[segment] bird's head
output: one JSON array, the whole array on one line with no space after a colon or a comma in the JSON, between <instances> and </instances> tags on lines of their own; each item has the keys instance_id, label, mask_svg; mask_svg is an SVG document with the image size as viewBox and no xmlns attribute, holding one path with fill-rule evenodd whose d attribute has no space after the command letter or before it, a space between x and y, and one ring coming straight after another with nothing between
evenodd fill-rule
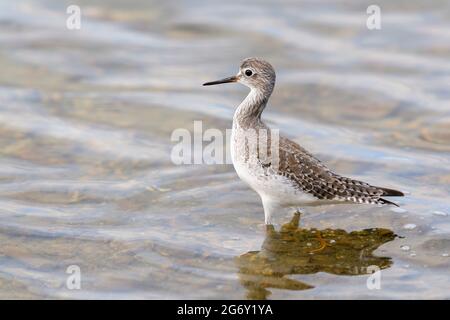
<instances>
[{"instance_id":1,"label":"bird's head","mask_svg":"<svg viewBox=\"0 0 450 320\"><path fill-rule=\"evenodd\" d=\"M236 75L219 80L204 83L203 85L207 86L219 84L226 83L238 82L245 85L253 90L262 91L268 91L271 93L275 84L275 71L271 64L264 60L259 58L248 58L243 60L240 66L239 71Z\"/></svg>"}]
</instances>

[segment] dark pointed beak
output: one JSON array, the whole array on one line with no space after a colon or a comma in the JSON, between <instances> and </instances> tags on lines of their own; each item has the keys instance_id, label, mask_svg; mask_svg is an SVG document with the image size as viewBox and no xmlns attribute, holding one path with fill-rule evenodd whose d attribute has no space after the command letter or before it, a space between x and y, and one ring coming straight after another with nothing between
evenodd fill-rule
<instances>
[{"instance_id":1,"label":"dark pointed beak","mask_svg":"<svg viewBox=\"0 0 450 320\"><path fill-rule=\"evenodd\" d=\"M238 80L237 76L232 76L220 80L208 82L204 83L203 86L207 86L221 84L226 83L237 82Z\"/></svg>"}]
</instances>

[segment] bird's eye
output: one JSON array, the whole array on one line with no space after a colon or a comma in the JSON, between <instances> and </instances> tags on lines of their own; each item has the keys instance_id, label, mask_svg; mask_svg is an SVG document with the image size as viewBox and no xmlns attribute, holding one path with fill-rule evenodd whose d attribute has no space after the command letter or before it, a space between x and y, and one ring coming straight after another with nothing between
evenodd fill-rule
<instances>
[{"instance_id":1,"label":"bird's eye","mask_svg":"<svg viewBox=\"0 0 450 320\"><path fill-rule=\"evenodd\" d=\"M253 72L249 69L248 68L245 72L245 75L249 77L252 76Z\"/></svg>"}]
</instances>

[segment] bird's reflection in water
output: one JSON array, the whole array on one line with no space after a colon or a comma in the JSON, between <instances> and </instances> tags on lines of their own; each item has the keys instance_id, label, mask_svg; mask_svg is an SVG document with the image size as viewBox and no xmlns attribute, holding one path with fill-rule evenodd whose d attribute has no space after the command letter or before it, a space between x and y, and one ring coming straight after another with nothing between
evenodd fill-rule
<instances>
[{"instance_id":1,"label":"bird's reflection in water","mask_svg":"<svg viewBox=\"0 0 450 320\"><path fill-rule=\"evenodd\" d=\"M293 290L302 290L314 288L310 285L287 277L290 275L301 274L313 274L319 272L325 272L338 275L361 275L370 273L368 267L374 265L381 269L389 268L392 263L391 258L374 256L373 251L383 244L393 240L396 236L391 230L378 228L349 232L340 229L310 230L298 228L300 214L296 214L292 221L282 226L280 231L276 231L272 226L268 226L265 240L260 251L251 251L236 258L236 262L238 266L240 282L248 290L247 299L266 299L271 293L267 288L273 288Z\"/></svg>"}]
</instances>

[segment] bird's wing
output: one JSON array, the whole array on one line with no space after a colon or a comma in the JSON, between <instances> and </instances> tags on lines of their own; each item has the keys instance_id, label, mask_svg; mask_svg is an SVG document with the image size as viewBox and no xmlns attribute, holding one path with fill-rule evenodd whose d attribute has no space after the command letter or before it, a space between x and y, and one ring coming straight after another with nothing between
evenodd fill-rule
<instances>
[{"instance_id":1,"label":"bird's wing","mask_svg":"<svg viewBox=\"0 0 450 320\"><path fill-rule=\"evenodd\" d=\"M350 201L360 203L366 203L379 204L392 203L380 197L384 196L403 196L403 193L395 190L373 186L367 183L338 175L329 170L324 164L303 148L296 143L286 138L281 137L280 144L279 164L278 173L283 175L290 179L303 191L311 194L320 199Z\"/></svg>"}]
</instances>

